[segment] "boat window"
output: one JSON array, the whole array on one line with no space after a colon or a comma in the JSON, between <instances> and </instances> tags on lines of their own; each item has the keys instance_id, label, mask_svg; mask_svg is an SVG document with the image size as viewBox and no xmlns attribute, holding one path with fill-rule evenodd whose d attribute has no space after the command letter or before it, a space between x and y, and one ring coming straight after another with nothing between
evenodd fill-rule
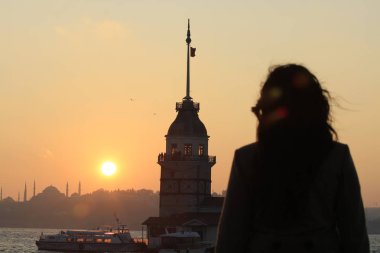
<instances>
[{"instance_id":1,"label":"boat window","mask_svg":"<svg viewBox=\"0 0 380 253\"><path fill-rule=\"evenodd\" d=\"M86 238L85 241L88 242L93 242L93 238Z\"/></svg>"},{"instance_id":2,"label":"boat window","mask_svg":"<svg viewBox=\"0 0 380 253\"><path fill-rule=\"evenodd\" d=\"M72 242L73 241L72 238L67 238L67 240L66 238L67 242Z\"/></svg>"},{"instance_id":3,"label":"boat window","mask_svg":"<svg viewBox=\"0 0 380 253\"><path fill-rule=\"evenodd\" d=\"M98 243L102 243L103 241L103 239L101 238L97 238L96 241Z\"/></svg>"},{"instance_id":4,"label":"boat window","mask_svg":"<svg viewBox=\"0 0 380 253\"><path fill-rule=\"evenodd\" d=\"M84 238L77 238L76 242L84 242Z\"/></svg>"},{"instance_id":5,"label":"boat window","mask_svg":"<svg viewBox=\"0 0 380 253\"><path fill-rule=\"evenodd\" d=\"M107 243L111 243L111 239L104 239L104 242Z\"/></svg>"}]
</instances>

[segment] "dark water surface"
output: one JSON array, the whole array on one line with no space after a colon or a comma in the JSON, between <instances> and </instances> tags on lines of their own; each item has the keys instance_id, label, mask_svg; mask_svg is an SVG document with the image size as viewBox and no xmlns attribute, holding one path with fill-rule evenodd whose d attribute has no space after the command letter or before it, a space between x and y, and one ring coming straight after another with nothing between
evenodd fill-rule
<instances>
[{"instance_id":1,"label":"dark water surface","mask_svg":"<svg viewBox=\"0 0 380 253\"><path fill-rule=\"evenodd\" d=\"M39 237L42 231L45 234L54 234L59 232L61 230L55 229L41 229L19 228L0 228L0 252L9 253L47 253L52 251L38 251L35 242ZM371 253L380 253L380 235L370 235L371 249ZM141 237L141 231L131 231L132 237Z\"/></svg>"}]
</instances>

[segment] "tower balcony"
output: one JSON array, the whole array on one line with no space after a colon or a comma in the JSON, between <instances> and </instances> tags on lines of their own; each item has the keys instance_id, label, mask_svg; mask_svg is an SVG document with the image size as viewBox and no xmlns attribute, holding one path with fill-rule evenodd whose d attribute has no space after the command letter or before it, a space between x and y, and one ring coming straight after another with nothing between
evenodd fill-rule
<instances>
[{"instance_id":1,"label":"tower balcony","mask_svg":"<svg viewBox=\"0 0 380 253\"><path fill-rule=\"evenodd\" d=\"M177 162L178 161L207 161L210 165L214 165L216 162L216 156L208 156L188 155L184 155L178 152L173 154L161 153L158 156L158 161L157 161L160 165L165 162L169 162L173 161Z\"/></svg>"},{"instance_id":2,"label":"tower balcony","mask_svg":"<svg viewBox=\"0 0 380 253\"><path fill-rule=\"evenodd\" d=\"M177 102L176 105L176 110L177 112L183 109L192 110L196 110L194 111L199 112L200 108L200 104L196 102L190 101L186 101L182 102Z\"/></svg>"}]
</instances>

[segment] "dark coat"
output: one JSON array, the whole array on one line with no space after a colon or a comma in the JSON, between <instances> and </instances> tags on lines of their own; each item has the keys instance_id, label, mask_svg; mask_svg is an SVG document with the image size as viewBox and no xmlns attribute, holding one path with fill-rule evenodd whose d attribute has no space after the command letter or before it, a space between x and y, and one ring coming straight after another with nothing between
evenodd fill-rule
<instances>
[{"instance_id":1,"label":"dark coat","mask_svg":"<svg viewBox=\"0 0 380 253\"><path fill-rule=\"evenodd\" d=\"M257 214L253 199L252 189L249 178L255 166L255 155L257 155L257 144L252 144L238 149L235 154L224 205L218 230L216 249L215 253L252 252L256 253L277 252L297 252L334 253L338 252L347 253L369 253L369 243L365 223L365 218L358 177L348 146L334 141L334 146L323 162L310 186L309 200L305 209L305 215L302 215L303 222L297 222L292 226L282 227L281 229L268 226L271 222L266 220L268 216Z\"/></svg>"}]
</instances>

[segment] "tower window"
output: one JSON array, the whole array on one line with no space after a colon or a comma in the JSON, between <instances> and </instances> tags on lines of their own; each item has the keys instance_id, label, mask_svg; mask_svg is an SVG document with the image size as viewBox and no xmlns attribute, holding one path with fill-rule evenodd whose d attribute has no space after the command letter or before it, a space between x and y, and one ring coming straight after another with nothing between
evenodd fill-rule
<instances>
[{"instance_id":1,"label":"tower window","mask_svg":"<svg viewBox=\"0 0 380 253\"><path fill-rule=\"evenodd\" d=\"M203 156L204 154L204 145L202 144L199 145L198 154L199 156Z\"/></svg>"},{"instance_id":2,"label":"tower window","mask_svg":"<svg viewBox=\"0 0 380 253\"><path fill-rule=\"evenodd\" d=\"M185 144L184 147L184 154L187 156L191 156L192 154L192 144Z\"/></svg>"},{"instance_id":3,"label":"tower window","mask_svg":"<svg viewBox=\"0 0 380 253\"><path fill-rule=\"evenodd\" d=\"M175 143L174 142L171 146L171 155L173 156L177 151L177 144Z\"/></svg>"}]
</instances>

